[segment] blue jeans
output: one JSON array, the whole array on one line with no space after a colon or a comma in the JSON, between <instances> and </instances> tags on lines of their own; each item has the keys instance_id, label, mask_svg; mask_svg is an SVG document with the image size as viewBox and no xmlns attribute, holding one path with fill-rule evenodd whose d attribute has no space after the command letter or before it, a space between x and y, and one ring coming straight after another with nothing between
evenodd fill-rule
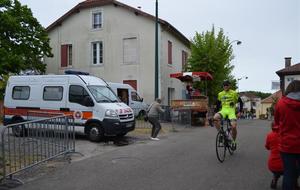
<instances>
[{"instance_id":1,"label":"blue jeans","mask_svg":"<svg viewBox=\"0 0 300 190\"><path fill-rule=\"evenodd\" d=\"M281 156L283 161L284 167L283 182L282 189L285 190L293 190L295 187L297 183L297 179L299 175L300 168L299 163L300 165L300 154L296 154L288 153L281 152Z\"/></svg>"}]
</instances>

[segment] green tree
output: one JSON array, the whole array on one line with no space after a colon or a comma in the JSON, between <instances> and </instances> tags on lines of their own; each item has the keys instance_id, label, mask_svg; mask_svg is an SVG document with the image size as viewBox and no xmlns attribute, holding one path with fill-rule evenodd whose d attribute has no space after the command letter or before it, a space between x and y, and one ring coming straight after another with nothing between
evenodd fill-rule
<instances>
[{"instance_id":1,"label":"green tree","mask_svg":"<svg viewBox=\"0 0 300 190\"><path fill-rule=\"evenodd\" d=\"M229 40L224 34L223 28L217 34L213 25L212 31L206 31L201 34L197 33L192 40L191 45L191 55L188 60L188 65L186 68L187 71L198 71L209 72L213 77L213 81L208 81L206 85L205 82L197 82L194 86L194 88L201 89L207 88L207 94L211 103L215 103L217 95L222 89L222 82L226 79L230 80L233 84L233 88L237 87L236 86L236 81L231 73L234 67L234 66L229 63L234 58L233 54L233 50Z\"/></svg>"},{"instance_id":2,"label":"green tree","mask_svg":"<svg viewBox=\"0 0 300 190\"><path fill-rule=\"evenodd\" d=\"M1 77L0 75L0 100L3 100L4 96L3 97L5 90L5 89L9 75L4 75Z\"/></svg>"},{"instance_id":3,"label":"green tree","mask_svg":"<svg viewBox=\"0 0 300 190\"><path fill-rule=\"evenodd\" d=\"M245 91L242 93L247 93L254 94L256 96L261 98L262 100L270 96L271 94L272 93L268 93L257 91Z\"/></svg>"},{"instance_id":4,"label":"green tree","mask_svg":"<svg viewBox=\"0 0 300 190\"><path fill-rule=\"evenodd\" d=\"M47 34L44 28L40 24L37 19L33 17L31 10L26 6L21 5L18 0L0 0L0 75L12 73L18 73L24 70L30 70L37 71L43 73L46 67L42 62L44 56L50 57L53 56L49 44L49 39Z\"/></svg>"}]
</instances>

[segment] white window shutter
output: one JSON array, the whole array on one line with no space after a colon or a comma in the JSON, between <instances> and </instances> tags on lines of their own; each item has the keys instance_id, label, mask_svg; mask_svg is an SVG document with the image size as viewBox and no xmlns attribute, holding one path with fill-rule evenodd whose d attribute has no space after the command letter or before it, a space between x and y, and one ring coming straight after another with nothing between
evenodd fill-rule
<instances>
[{"instance_id":1,"label":"white window shutter","mask_svg":"<svg viewBox=\"0 0 300 190\"><path fill-rule=\"evenodd\" d=\"M137 38L125 38L123 41L123 58L124 64L137 64Z\"/></svg>"}]
</instances>

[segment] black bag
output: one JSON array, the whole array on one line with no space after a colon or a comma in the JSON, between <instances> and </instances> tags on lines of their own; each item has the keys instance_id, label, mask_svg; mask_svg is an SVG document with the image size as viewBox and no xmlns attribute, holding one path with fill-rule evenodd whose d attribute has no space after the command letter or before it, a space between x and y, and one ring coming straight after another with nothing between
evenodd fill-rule
<instances>
[{"instance_id":1,"label":"black bag","mask_svg":"<svg viewBox=\"0 0 300 190\"><path fill-rule=\"evenodd\" d=\"M147 122L148 121L148 117L147 112L144 116L144 121Z\"/></svg>"},{"instance_id":2,"label":"black bag","mask_svg":"<svg viewBox=\"0 0 300 190\"><path fill-rule=\"evenodd\" d=\"M148 122L149 118L148 119L148 114L153 104L153 102L148 108L146 111L145 115L144 116L144 121L147 122Z\"/></svg>"}]
</instances>

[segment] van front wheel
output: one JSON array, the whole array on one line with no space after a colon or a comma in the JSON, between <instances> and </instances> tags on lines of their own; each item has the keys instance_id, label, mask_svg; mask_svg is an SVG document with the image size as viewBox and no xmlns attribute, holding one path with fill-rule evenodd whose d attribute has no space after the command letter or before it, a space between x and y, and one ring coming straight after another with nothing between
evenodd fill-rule
<instances>
[{"instance_id":1,"label":"van front wheel","mask_svg":"<svg viewBox=\"0 0 300 190\"><path fill-rule=\"evenodd\" d=\"M117 137L123 137L128 133L126 132L124 133L118 134Z\"/></svg>"},{"instance_id":2,"label":"van front wheel","mask_svg":"<svg viewBox=\"0 0 300 190\"><path fill-rule=\"evenodd\" d=\"M103 130L101 126L95 123L93 123L89 125L88 136L90 141L94 142L98 142L102 139L104 135Z\"/></svg>"}]
</instances>

